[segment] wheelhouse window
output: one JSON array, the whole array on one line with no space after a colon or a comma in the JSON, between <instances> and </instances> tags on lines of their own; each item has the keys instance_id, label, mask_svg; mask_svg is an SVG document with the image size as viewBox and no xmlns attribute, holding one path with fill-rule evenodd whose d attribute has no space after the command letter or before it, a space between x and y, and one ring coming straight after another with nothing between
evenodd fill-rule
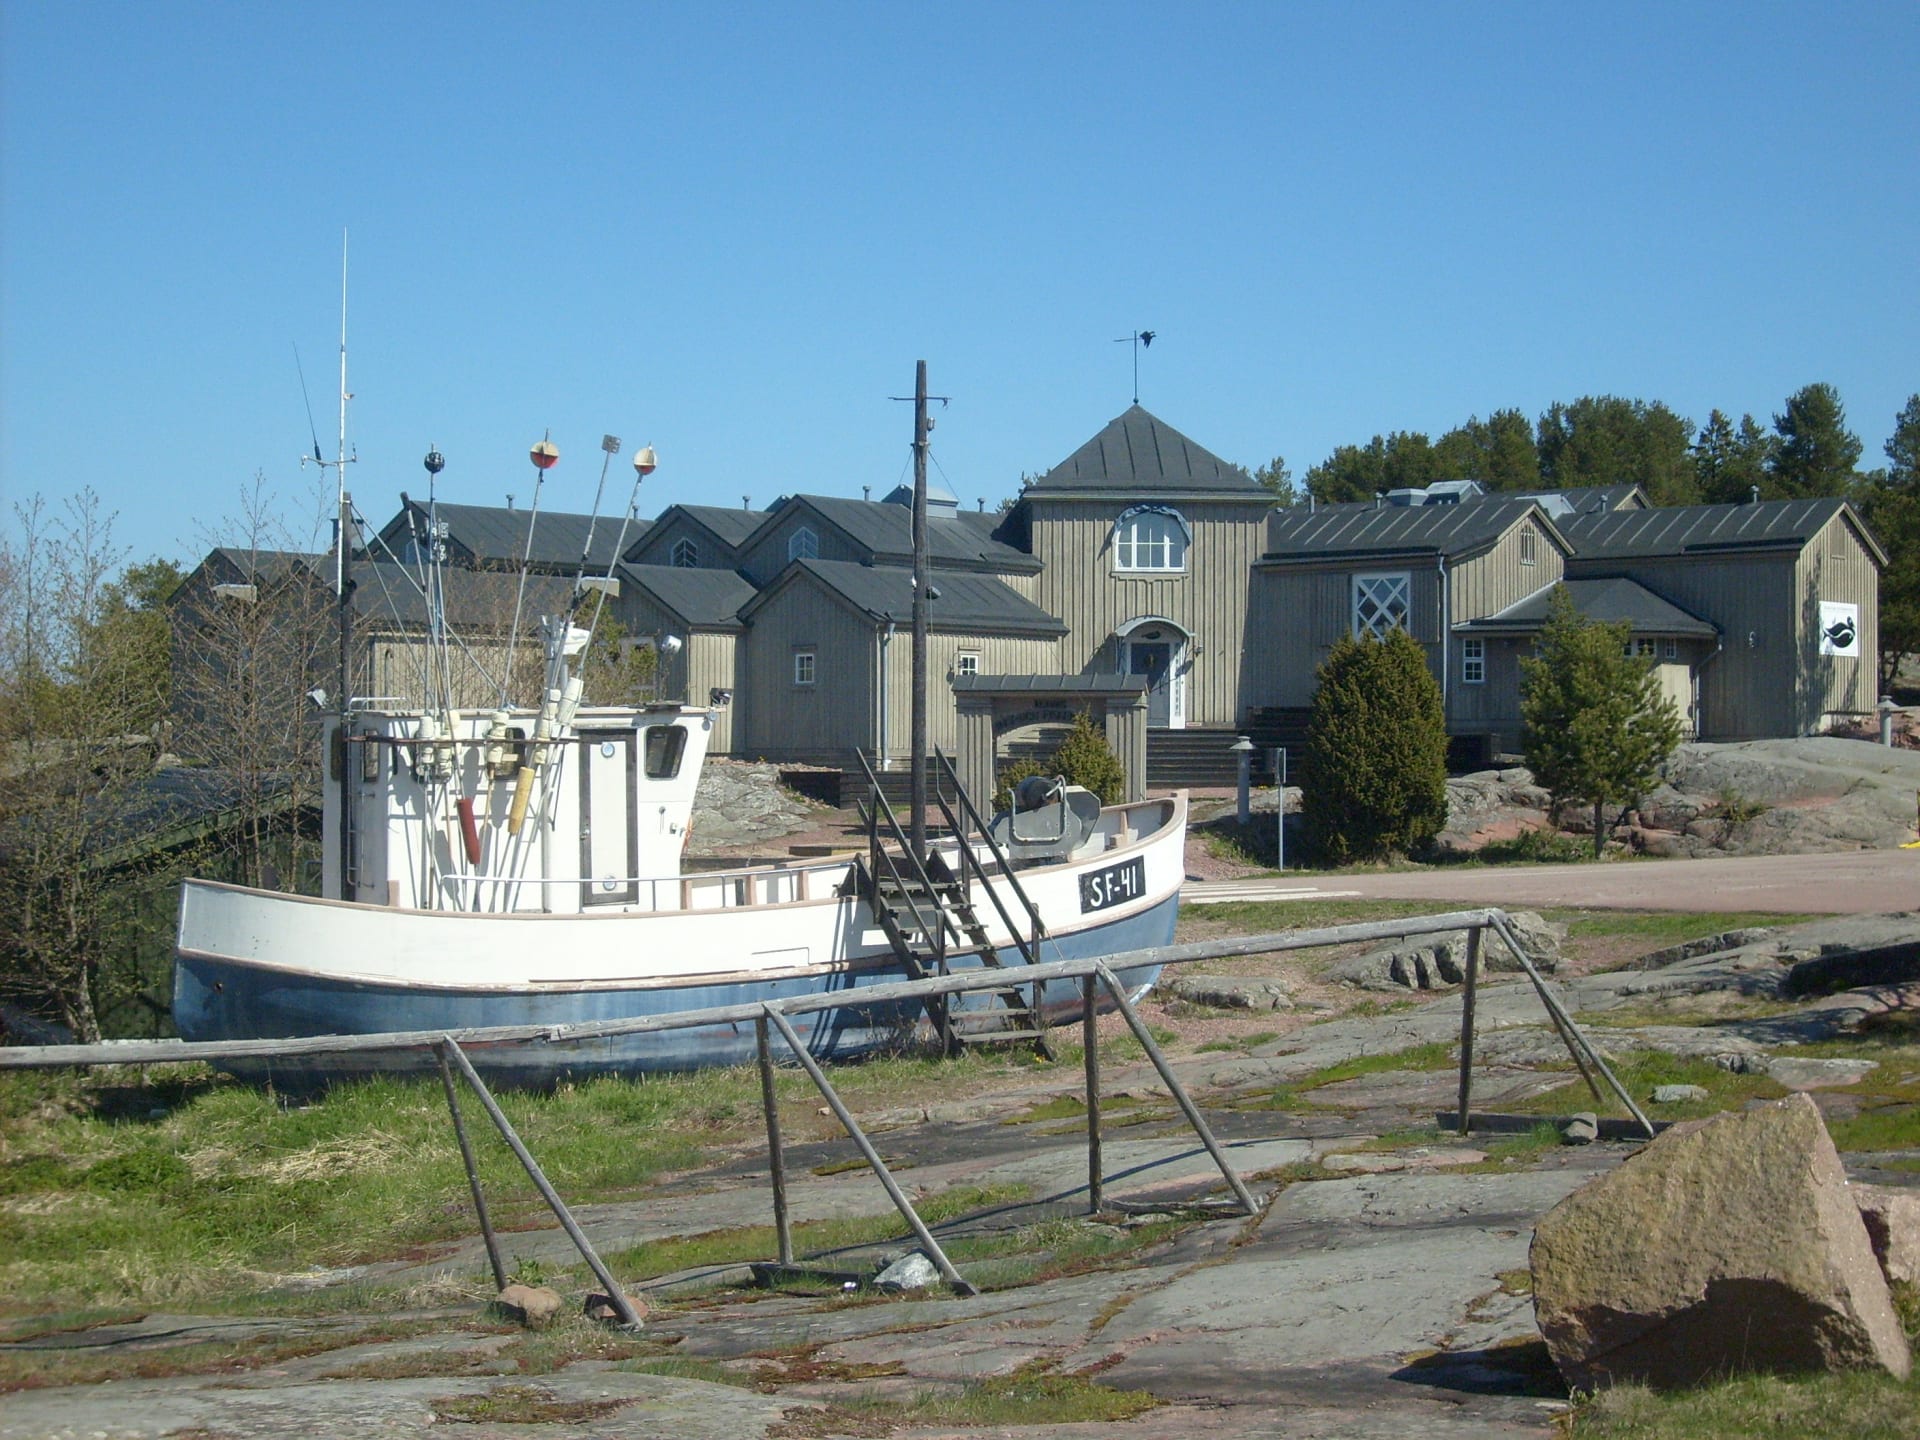
<instances>
[{"instance_id":1,"label":"wheelhouse window","mask_svg":"<svg viewBox=\"0 0 1920 1440\"><path fill-rule=\"evenodd\" d=\"M788 556L790 561L809 558L817 558L819 553L819 544L816 532L806 526L795 531L788 541Z\"/></svg>"},{"instance_id":2,"label":"wheelhouse window","mask_svg":"<svg viewBox=\"0 0 1920 1440\"><path fill-rule=\"evenodd\" d=\"M1478 638L1466 638L1462 640L1461 659L1461 681L1467 684L1481 684L1485 682L1485 640Z\"/></svg>"},{"instance_id":3,"label":"wheelhouse window","mask_svg":"<svg viewBox=\"0 0 1920 1440\"><path fill-rule=\"evenodd\" d=\"M817 667L815 650L808 649L793 652L793 683L797 686L812 686L816 684Z\"/></svg>"},{"instance_id":4,"label":"wheelhouse window","mask_svg":"<svg viewBox=\"0 0 1920 1440\"><path fill-rule=\"evenodd\" d=\"M1187 563L1188 533L1184 521L1176 512L1163 508L1138 508L1124 512L1116 523L1114 533L1115 570L1161 572L1184 571Z\"/></svg>"},{"instance_id":5,"label":"wheelhouse window","mask_svg":"<svg viewBox=\"0 0 1920 1440\"><path fill-rule=\"evenodd\" d=\"M644 733L644 767L646 776L651 779L673 779L679 774L686 746L686 731L678 725L650 726Z\"/></svg>"},{"instance_id":6,"label":"wheelhouse window","mask_svg":"<svg viewBox=\"0 0 1920 1440\"><path fill-rule=\"evenodd\" d=\"M698 568L700 561L698 544L690 537L682 537L675 542L671 550L671 564L678 568Z\"/></svg>"},{"instance_id":7,"label":"wheelhouse window","mask_svg":"<svg viewBox=\"0 0 1920 1440\"><path fill-rule=\"evenodd\" d=\"M1366 633L1382 639L1395 628L1410 629L1410 577L1406 572L1357 574L1353 579L1353 631L1356 637Z\"/></svg>"}]
</instances>

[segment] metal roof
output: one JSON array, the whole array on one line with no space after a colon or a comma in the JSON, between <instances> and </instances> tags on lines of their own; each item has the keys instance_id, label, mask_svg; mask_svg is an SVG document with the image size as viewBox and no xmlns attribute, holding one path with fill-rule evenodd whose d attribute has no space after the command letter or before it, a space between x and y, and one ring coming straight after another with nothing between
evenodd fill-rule
<instances>
[{"instance_id":1,"label":"metal roof","mask_svg":"<svg viewBox=\"0 0 1920 1440\"><path fill-rule=\"evenodd\" d=\"M1591 513L1568 517L1560 523L1580 560L1607 560L1686 555L1743 549L1803 546L1843 511L1852 514L1844 499L1828 498L1768 501L1746 504L1711 504ZM1883 564L1885 558L1876 543L1855 523L1865 545Z\"/></svg>"},{"instance_id":2,"label":"metal roof","mask_svg":"<svg viewBox=\"0 0 1920 1440\"><path fill-rule=\"evenodd\" d=\"M1671 603L1630 579L1619 578L1572 580L1546 586L1494 615L1483 617L1452 627L1458 633L1524 633L1538 630L1548 619L1553 593L1564 590L1578 613L1587 619L1605 623L1629 623L1633 634L1711 638L1719 633L1715 625Z\"/></svg>"},{"instance_id":3,"label":"metal roof","mask_svg":"<svg viewBox=\"0 0 1920 1440\"><path fill-rule=\"evenodd\" d=\"M1453 558L1487 548L1528 515L1536 516L1543 530L1565 550L1571 547L1531 499L1485 499L1471 503L1411 506L1375 505L1334 505L1309 510L1298 505L1278 510L1268 517L1267 549L1262 562L1297 562L1375 554L1422 552Z\"/></svg>"},{"instance_id":4,"label":"metal roof","mask_svg":"<svg viewBox=\"0 0 1920 1440\"><path fill-rule=\"evenodd\" d=\"M681 515L710 533L724 544L736 550L765 520L769 512L747 508L701 505L674 504L663 511L647 528L651 529L665 525L674 515ZM630 556L638 547L639 541L629 545L626 553Z\"/></svg>"},{"instance_id":5,"label":"metal roof","mask_svg":"<svg viewBox=\"0 0 1920 1440\"><path fill-rule=\"evenodd\" d=\"M939 593L929 603L930 626L943 630L972 630L1053 637L1065 634L1068 627L994 576L946 571L931 578L930 589ZM891 619L903 626L911 620L913 600L912 572L903 568L811 559L797 560L742 610L742 619L761 607L777 590L804 574L877 621Z\"/></svg>"},{"instance_id":6,"label":"metal roof","mask_svg":"<svg viewBox=\"0 0 1920 1440\"><path fill-rule=\"evenodd\" d=\"M626 585L637 586L690 625L740 629L738 613L757 593L753 585L734 571L712 568L653 565L621 565L615 575Z\"/></svg>"},{"instance_id":7,"label":"metal roof","mask_svg":"<svg viewBox=\"0 0 1920 1440\"><path fill-rule=\"evenodd\" d=\"M525 557L533 567L572 571L578 568L591 526L593 543L586 559L590 572L606 573L623 523L618 514L598 516L542 510L536 515L527 509L436 502L437 515L447 525L449 540L472 555L477 563L496 565L517 564ZM412 532L409 515L426 516L427 503L403 496L403 510L379 532L382 540L397 555ZM625 532L629 543L644 535L650 522L628 520ZM532 532L532 550L528 552L529 528Z\"/></svg>"},{"instance_id":8,"label":"metal roof","mask_svg":"<svg viewBox=\"0 0 1920 1440\"><path fill-rule=\"evenodd\" d=\"M446 622L458 631L505 633L513 621L521 577L516 573L467 569L446 565L440 570ZM391 561L355 561L350 576L354 583L353 609L369 621L387 621L410 629L426 626L427 608L417 568ZM520 610L523 630L544 614L557 613L572 596L572 577L529 573Z\"/></svg>"},{"instance_id":9,"label":"metal roof","mask_svg":"<svg viewBox=\"0 0 1920 1440\"><path fill-rule=\"evenodd\" d=\"M789 496L784 505L804 505L848 537L855 545L879 562L910 563L912 551L912 511L900 504L810 495ZM968 566L1018 573L1036 573L1043 567L1036 558L992 537L1000 517L976 512L962 512L951 517L928 515L928 564L937 567Z\"/></svg>"},{"instance_id":10,"label":"metal roof","mask_svg":"<svg viewBox=\"0 0 1920 1440\"><path fill-rule=\"evenodd\" d=\"M1216 491L1255 500L1269 494L1246 470L1207 451L1136 403L1026 489L1027 496L1082 492L1126 492L1145 499Z\"/></svg>"}]
</instances>

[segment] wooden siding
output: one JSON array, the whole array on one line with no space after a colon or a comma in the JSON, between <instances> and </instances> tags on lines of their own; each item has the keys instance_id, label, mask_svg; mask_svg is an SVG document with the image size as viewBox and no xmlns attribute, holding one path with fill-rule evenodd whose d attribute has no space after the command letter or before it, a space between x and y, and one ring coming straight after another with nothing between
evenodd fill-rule
<instances>
[{"instance_id":1,"label":"wooden siding","mask_svg":"<svg viewBox=\"0 0 1920 1440\"><path fill-rule=\"evenodd\" d=\"M1449 621L1456 624L1493 615L1561 579L1564 573L1565 554L1533 516L1511 527L1489 550L1449 569ZM1525 543L1523 533L1532 534L1534 564L1522 564Z\"/></svg>"},{"instance_id":2,"label":"wooden siding","mask_svg":"<svg viewBox=\"0 0 1920 1440\"><path fill-rule=\"evenodd\" d=\"M1826 730L1835 717L1871 713L1878 698L1878 567L1843 516L1835 516L1802 551L1794 570L1799 671L1797 695L1799 729L1807 732ZM1819 605L1821 601L1851 603L1858 607L1858 657L1820 655Z\"/></svg>"},{"instance_id":3,"label":"wooden siding","mask_svg":"<svg viewBox=\"0 0 1920 1440\"><path fill-rule=\"evenodd\" d=\"M871 749L875 742L875 629L868 619L813 583L798 581L783 586L756 610L736 665L739 676L732 733L735 755L839 764L855 746ZM815 651L816 679L812 685L795 685L793 654L802 648Z\"/></svg>"},{"instance_id":4,"label":"wooden siding","mask_svg":"<svg viewBox=\"0 0 1920 1440\"><path fill-rule=\"evenodd\" d=\"M1117 501L1083 502L1047 499L1031 501L1032 553L1045 565L1031 594L1036 603L1070 627L1060 651L1062 670L1082 672L1119 669L1118 627L1145 616L1163 617L1183 629L1203 653L1188 655L1186 724L1231 726L1240 720L1249 675L1264 668L1265 654L1247 654L1249 576L1264 547L1264 523L1270 506L1257 502L1175 504L1193 530L1186 571L1164 575L1116 574L1112 554L1112 527L1125 505Z\"/></svg>"},{"instance_id":5,"label":"wooden siding","mask_svg":"<svg viewBox=\"0 0 1920 1440\"><path fill-rule=\"evenodd\" d=\"M1318 669L1338 639L1352 632L1354 577L1361 574L1405 574L1409 576L1410 633L1425 649L1437 676L1441 651L1440 590L1438 570L1431 556L1412 561L1384 561L1361 566L1265 568L1255 574L1250 606L1250 651L1242 700L1248 709L1261 706L1302 707L1312 703ZM1449 643L1451 662L1457 671L1458 660Z\"/></svg>"},{"instance_id":6,"label":"wooden siding","mask_svg":"<svg viewBox=\"0 0 1920 1440\"><path fill-rule=\"evenodd\" d=\"M694 524L686 515L676 514L664 524L657 522L649 529L638 546L633 547L632 564L671 566L673 546L680 538L693 539L697 548L698 568L719 569L733 569L736 563L734 552L701 526Z\"/></svg>"},{"instance_id":7,"label":"wooden siding","mask_svg":"<svg viewBox=\"0 0 1920 1440\"><path fill-rule=\"evenodd\" d=\"M1785 550L1765 553L1672 556L1583 563L1576 557L1567 566L1570 578L1622 575L1721 628L1720 652L1707 654L1700 675L1702 741L1734 741L1802 734L1798 711L1796 555Z\"/></svg>"},{"instance_id":8,"label":"wooden siding","mask_svg":"<svg viewBox=\"0 0 1920 1440\"><path fill-rule=\"evenodd\" d=\"M756 587L764 587L784 571L791 562L787 548L793 536L801 528L811 529L819 542L816 559L864 563L871 559L869 552L853 544L836 528L809 510L795 509L785 514L777 523L756 533L747 547L739 554L738 565Z\"/></svg>"},{"instance_id":9,"label":"wooden siding","mask_svg":"<svg viewBox=\"0 0 1920 1440\"><path fill-rule=\"evenodd\" d=\"M965 632L933 630L929 637L928 682L928 745L954 752L960 740L954 693L950 684L958 654L964 651L979 655L978 673L1024 675L1057 673L1061 670L1060 643L1054 638L991 636ZM910 747L912 660L911 629L903 624L885 648L887 670L886 697L888 714L885 731L889 758L905 759ZM877 748L879 695L875 693L875 737L868 748ZM878 652L878 631L873 642Z\"/></svg>"}]
</instances>

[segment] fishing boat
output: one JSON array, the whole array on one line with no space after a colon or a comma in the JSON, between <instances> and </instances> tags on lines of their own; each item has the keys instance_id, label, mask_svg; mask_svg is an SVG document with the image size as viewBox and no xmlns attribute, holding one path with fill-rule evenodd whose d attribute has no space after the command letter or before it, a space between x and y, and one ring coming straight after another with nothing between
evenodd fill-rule
<instances>
[{"instance_id":1,"label":"fishing boat","mask_svg":"<svg viewBox=\"0 0 1920 1440\"><path fill-rule=\"evenodd\" d=\"M471 1045L472 1061L499 1082L537 1087L599 1074L671 1071L748 1062L756 1052L753 1021L569 1039L571 1027L833 993L854 1003L793 1017L811 1054L841 1060L900 1046L924 1031L949 1051L985 1040L1044 1041L1045 1030L1082 1014L1078 983L1021 984L1023 966L1137 951L1171 941L1184 869L1185 795L1109 807L1065 781L1028 781L1009 813L983 820L946 764L931 830L924 798L904 829L875 784L864 854L687 874L682 857L716 709L680 704L590 706L578 669L618 575L587 575L591 523L570 602L539 620L545 667L537 706L508 704L504 665L497 704L462 707L438 567L443 563L430 492L419 585L430 615L417 705L350 699L349 548L339 548L342 702L326 720L322 893L316 897L194 879L183 886L176 945L174 1022L185 1040L255 1040L541 1026L544 1042ZM430 1048L414 1046L223 1062L233 1072L295 1088L371 1071L421 1071L437 1064ZM861 990L972 969L995 969L1008 983L952 996L858 1002ZM1118 975L1137 994L1154 981L1155 966L1135 964ZM654 452L637 452L629 520ZM530 454L542 477L559 452L545 439ZM355 518L342 489L339 535L355 534ZM436 450L425 461L431 484L444 462Z\"/></svg>"},{"instance_id":2,"label":"fishing boat","mask_svg":"<svg viewBox=\"0 0 1920 1440\"><path fill-rule=\"evenodd\" d=\"M1184 867L1185 795L1103 808L1089 792L1058 783L1029 786L1028 805L973 828L964 796L936 797L956 823L915 866L877 797L869 851L832 859L685 873L680 863L713 712L678 705L580 708L560 724L531 710L445 716L422 710L359 710L329 728L328 747L348 782L327 791L325 898L195 880L183 887L176 959L174 1020L186 1040L257 1039L529 1025L552 1027L558 1043L472 1047L472 1060L498 1082L538 1087L599 1074L681 1070L751 1061L756 1039L751 1021L566 1042L568 1026L845 991L853 1005L794 1017L815 1058L850 1059L925 1039L951 1044L1030 1037L1082 1013L1077 983L1022 986L1018 972L1028 963L1130 952L1171 941ZM398 1050L231 1062L233 1071L290 1087L363 1072L423 1070L436 1064L429 1050ZM937 1001L856 1002L862 988L997 965L1008 985ZM1119 974L1136 994L1152 983L1157 969L1138 965Z\"/></svg>"}]
</instances>

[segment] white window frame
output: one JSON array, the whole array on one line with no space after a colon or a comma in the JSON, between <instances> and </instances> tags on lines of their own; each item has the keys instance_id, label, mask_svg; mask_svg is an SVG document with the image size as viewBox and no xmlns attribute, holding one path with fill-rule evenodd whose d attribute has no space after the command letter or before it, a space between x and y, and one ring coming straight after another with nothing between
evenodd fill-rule
<instances>
[{"instance_id":1,"label":"white window frame","mask_svg":"<svg viewBox=\"0 0 1920 1440\"><path fill-rule=\"evenodd\" d=\"M671 549L671 563L676 568L699 568L699 548L697 542L690 537L683 536L675 541Z\"/></svg>"},{"instance_id":2,"label":"white window frame","mask_svg":"<svg viewBox=\"0 0 1920 1440\"><path fill-rule=\"evenodd\" d=\"M1523 566L1534 566L1536 562L1536 533L1530 525L1521 530L1519 540L1519 563Z\"/></svg>"},{"instance_id":3,"label":"white window frame","mask_svg":"<svg viewBox=\"0 0 1920 1440\"><path fill-rule=\"evenodd\" d=\"M1464 637L1461 643L1461 680L1463 684L1484 684L1486 678L1485 639L1476 637Z\"/></svg>"},{"instance_id":4,"label":"white window frame","mask_svg":"<svg viewBox=\"0 0 1920 1440\"><path fill-rule=\"evenodd\" d=\"M1676 638L1668 637L1663 641L1663 659L1668 662L1678 661L1678 643Z\"/></svg>"},{"instance_id":5,"label":"white window frame","mask_svg":"<svg viewBox=\"0 0 1920 1440\"><path fill-rule=\"evenodd\" d=\"M818 672L817 651L812 648L793 651L793 684L797 687L811 687L816 685Z\"/></svg>"},{"instance_id":6,"label":"white window frame","mask_svg":"<svg viewBox=\"0 0 1920 1440\"><path fill-rule=\"evenodd\" d=\"M1120 573L1183 573L1187 568L1188 535L1180 518L1165 511L1143 510L1125 516L1115 523L1113 534L1114 569Z\"/></svg>"},{"instance_id":7,"label":"white window frame","mask_svg":"<svg viewBox=\"0 0 1920 1440\"><path fill-rule=\"evenodd\" d=\"M1357 638L1367 632L1382 640L1397 627L1411 632L1411 572L1363 572L1352 575L1351 592L1352 633Z\"/></svg>"},{"instance_id":8,"label":"white window frame","mask_svg":"<svg viewBox=\"0 0 1920 1440\"><path fill-rule=\"evenodd\" d=\"M953 672L957 675L976 675L980 673L980 653L976 651L963 651L956 654Z\"/></svg>"},{"instance_id":9,"label":"white window frame","mask_svg":"<svg viewBox=\"0 0 1920 1440\"><path fill-rule=\"evenodd\" d=\"M807 558L817 558L819 554L819 545L817 533L809 527L801 526L790 536L787 549L789 561Z\"/></svg>"},{"instance_id":10,"label":"white window frame","mask_svg":"<svg viewBox=\"0 0 1920 1440\"><path fill-rule=\"evenodd\" d=\"M1642 637L1637 639L1633 642L1633 652L1636 657L1646 659L1650 661L1657 658L1658 648L1657 643L1654 639Z\"/></svg>"}]
</instances>

